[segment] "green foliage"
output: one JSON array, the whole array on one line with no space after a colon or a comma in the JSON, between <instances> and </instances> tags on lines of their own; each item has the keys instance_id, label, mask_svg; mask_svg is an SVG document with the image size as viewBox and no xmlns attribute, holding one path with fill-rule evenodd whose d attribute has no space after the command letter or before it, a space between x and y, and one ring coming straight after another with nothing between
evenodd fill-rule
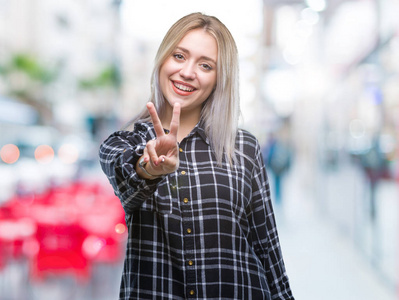
<instances>
[{"instance_id":1,"label":"green foliage","mask_svg":"<svg viewBox=\"0 0 399 300\"><path fill-rule=\"evenodd\" d=\"M109 88L117 88L119 87L121 82L120 77L119 71L115 65L111 65L102 69L99 73L99 74L91 78L85 79L80 80L79 83L80 88L88 90L111 87Z\"/></svg>"},{"instance_id":2,"label":"green foliage","mask_svg":"<svg viewBox=\"0 0 399 300\"><path fill-rule=\"evenodd\" d=\"M0 74L3 76L13 72L18 71L25 73L27 76L33 80L38 81L44 84L49 83L55 79L58 73L56 69L51 69L39 63L39 61L33 56L29 54L19 53L14 54L5 66L0 67Z\"/></svg>"},{"instance_id":3,"label":"green foliage","mask_svg":"<svg viewBox=\"0 0 399 300\"><path fill-rule=\"evenodd\" d=\"M7 58L3 58L0 67L0 76L4 78L6 90L3 92L7 95L21 102L29 105L36 109L39 114L40 123L51 122L52 116L51 104L46 98L44 91L58 76L60 69L59 65L51 66L47 66L34 55L27 53L12 53Z\"/></svg>"}]
</instances>

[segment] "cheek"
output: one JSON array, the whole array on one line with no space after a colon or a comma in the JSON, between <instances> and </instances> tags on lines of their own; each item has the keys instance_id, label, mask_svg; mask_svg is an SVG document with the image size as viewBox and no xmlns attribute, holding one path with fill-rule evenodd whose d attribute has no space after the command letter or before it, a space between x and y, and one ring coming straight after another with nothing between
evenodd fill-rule
<instances>
[{"instance_id":1,"label":"cheek","mask_svg":"<svg viewBox=\"0 0 399 300\"><path fill-rule=\"evenodd\" d=\"M167 60L166 62L164 62L159 71L159 80L161 81L168 77L169 69L169 65Z\"/></svg>"},{"instance_id":2,"label":"cheek","mask_svg":"<svg viewBox=\"0 0 399 300\"><path fill-rule=\"evenodd\" d=\"M208 90L209 88L212 92L215 88L216 86L216 76L211 78L210 77L208 84Z\"/></svg>"},{"instance_id":3,"label":"cheek","mask_svg":"<svg viewBox=\"0 0 399 300\"><path fill-rule=\"evenodd\" d=\"M178 67L180 65L171 58L168 58L163 64L160 69L161 73L162 71L164 75L168 76L176 72Z\"/></svg>"},{"instance_id":4,"label":"cheek","mask_svg":"<svg viewBox=\"0 0 399 300\"><path fill-rule=\"evenodd\" d=\"M162 67L159 73L159 80L160 88L161 88L163 92L164 90L167 86L169 79L168 72L167 68Z\"/></svg>"}]
</instances>

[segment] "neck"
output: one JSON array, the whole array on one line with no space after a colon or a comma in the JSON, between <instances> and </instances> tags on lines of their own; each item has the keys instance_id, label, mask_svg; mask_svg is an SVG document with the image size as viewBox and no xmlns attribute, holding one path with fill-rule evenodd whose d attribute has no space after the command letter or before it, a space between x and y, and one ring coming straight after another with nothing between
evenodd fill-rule
<instances>
[{"instance_id":1,"label":"neck","mask_svg":"<svg viewBox=\"0 0 399 300\"><path fill-rule=\"evenodd\" d=\"M200 111L188 111L182 110L180 116L180 124L177 139L178 137L178 142L181 142L193 129L196 126L200 119ZM162 124L165 129L169 129L172 116L172 112L171 108L168 107L166 110L165 116L161 118L161 122Z\"/></svg>"}]
</instances>

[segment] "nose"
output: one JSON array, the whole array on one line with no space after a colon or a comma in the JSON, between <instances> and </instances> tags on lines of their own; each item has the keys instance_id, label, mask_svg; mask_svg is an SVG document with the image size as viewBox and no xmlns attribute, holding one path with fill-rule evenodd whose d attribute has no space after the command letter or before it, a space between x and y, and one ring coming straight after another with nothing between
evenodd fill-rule
<instances>
[{"instance_id":1,"label":"nose","mask_svg":"<svg viewBox=\"0 0 399 300\"><path fill-rule=\"evenodd\" d=\"M180 76L186 79L190 79L191 80L195 79L196 75L195 70L195 64L188 61L186 62L185 62L180 71Z\"/></svg>"}]
</instances>

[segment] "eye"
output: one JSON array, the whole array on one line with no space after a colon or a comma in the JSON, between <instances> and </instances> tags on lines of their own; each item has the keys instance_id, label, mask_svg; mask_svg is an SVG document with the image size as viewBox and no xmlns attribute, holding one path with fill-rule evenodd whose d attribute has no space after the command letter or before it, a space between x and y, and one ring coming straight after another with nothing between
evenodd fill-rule
<instances>
[{"instance_id":1,"label":"eye","mask_svg":"<svg viewBox=\"0 0 399 300\"><path fill-rule=\"evenodd\" d=\"M178 60L184 60L184 56L183 55L179 53L175 53L174 55L173 53L173 57Z\"/></svg>"},{"instance_id":2,"label":"eye","mask_svg":"<svg viewBox=\"0 0 399 300\"><path fill-rule=\"evenodd\" d=\"M209 71L213 69L212 66L211 66L208 64L204 64L206 63L200 65L202 66L200 67L204 68L204 69Z\"/></svg>"}]
</instances>

